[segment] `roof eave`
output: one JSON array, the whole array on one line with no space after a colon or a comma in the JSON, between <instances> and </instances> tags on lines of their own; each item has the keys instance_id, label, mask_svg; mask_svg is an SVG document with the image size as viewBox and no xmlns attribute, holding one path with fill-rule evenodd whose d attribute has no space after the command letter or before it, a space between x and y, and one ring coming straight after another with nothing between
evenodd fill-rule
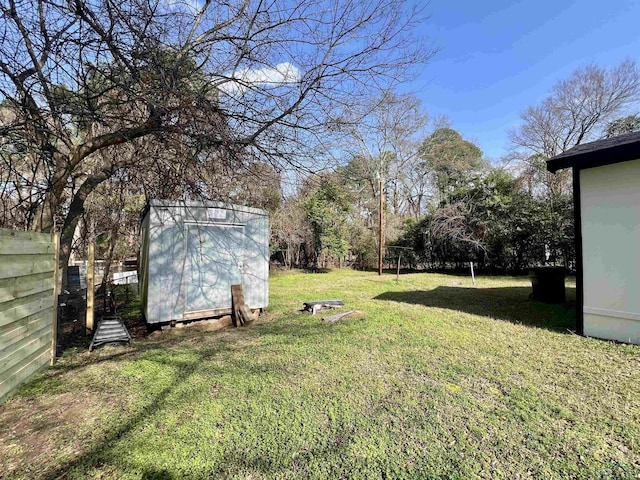
<instances>
[{"instance_id":1,"label":"roof eave","mask_svg":"<svg viewBox=\"0 0 640 480\"><path fill-rule=\"evenodd\" d=\"M575 154L573 155L565 153L547 160L547 170L553 174L559 170L572 167L581 169L590 168L618 163L631 160L640 159L640 142L634 142L608 148Z\"/></svg>"}]
</instances>

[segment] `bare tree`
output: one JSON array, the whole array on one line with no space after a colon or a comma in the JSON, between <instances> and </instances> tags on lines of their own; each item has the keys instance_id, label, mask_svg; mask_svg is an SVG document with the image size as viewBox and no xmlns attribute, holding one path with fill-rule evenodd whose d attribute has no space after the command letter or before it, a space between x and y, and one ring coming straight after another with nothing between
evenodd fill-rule
<instances>
[{"instance_id":1,"label":"bare tree","mask_svg":"<svg viewBox=\"0 0 640 480\"><path fill-rule=\"evenodd\" d=\"M379 96L373 96L362 111L354 110L339 120L339 126L346 135L347 145L351 147L351 159L345 171L354 184L369 184L371 199L377 198L378 228L378 273L382 274L385 238L398 236L399 231L385 233L385 221L384 217L385 204L393 215L398 216L406 211L410 197L407 172L413 168L418 158L418 140L427 121L427 117L418 98L408 94L402 96L388 89Z\"/></svg>"},{"instance_id":2,"label":"bare tree","mask_svg":"<svg viewBox=\"0 0 640 480\"><path fill-rule=\"evenodd\" d=\"M577 69L568 79L558 82L552 89L551 94L538 105L526 109L521 115L522 125L508 134L513 148L512 157L524 163L526 175L539 178L544 177L543 183L552 194L560 193L570 188L570 180L567 172L552 177L544 170L544 160L561 153L576 145L604 136L607 124L640 99L640 72L635 62L631 60L627 60L609 70L595 65L587 65Z\"/></svg>"},{"instance_id":3,"label":"bare tree","mask_svg":"<svg viewBox=\"0 0 640 480\"><path fill-rule=\"evenodd\" d=\"M385 91L379 96L370 99L364 111L352 112L349 117L341 119L343 131L347 134L346 149L351 155L351 161L347 170L354 179L357 177L369 184L372 196L377 196L378 180L382 178L389 206L392 212L399 215L407 213L412 193L411 172L415 170L419 155L419 142L424 133L427 122L427 115L424 111L420 100L413 94L398 94L392 91Z\"/></svg>"},{"instance_id":4,"label":"bare tree","mask_svg":"<svg viewBox=\"0 0 640 480\"><path fill-rule=\"evenodd\" d=\"M313 234L301 201L291 198L285 201L281 207L273 215L270 219L270 229L271 239L270 244L274 247L280 249L285 268L289 269L301 265L301 253L305 245L312 245L313 241Z\"/></svg>"},{"instance_id":5,"label":"bare tree","mask_svg":"<svg viewBox=\"0 0 640 480\"><path fill-rule=\"evenodd\" d=\"M484 241L487 231L487 227L486 223L479 219L474 209L474 202L469 198L465 198L452 203L446 204L435 210L429 226L429 235L433 238L447 239L456 242L461 242L469 246L474 250L479 251L485 251Z\"/></svg>"},{"instance_id":6,"label":"bare tree","mask_svg":"<svg viewBox=\"0 0 640 480\"><path fill-rule=\"evenodd\" d=\"M352 0L307 0L299 2L209 1L200 4L147 0L100 1L8 0L0 4L3 21L0 31L0 96L2 100L1 155L3 170L12 172L3 180L3 202L14 213L19 209L25 212L23 227L43 230L62 229L61 264L67 261L74 231L88 195L100 184L119 171L133 168L129 155L117 155L118 148L139 140L167 141L171 136L196 163L206 156L210 162L231 164L258 156L277 167L301 166L314 157L330 119L374 87L386 87L402 79L415 65L424 62L431 53L415 40L414 26L422 20L418 12L398 0L359 2ZM98 157L95 153L112 147L117 154Z\"/></svg>"}]
</instances>

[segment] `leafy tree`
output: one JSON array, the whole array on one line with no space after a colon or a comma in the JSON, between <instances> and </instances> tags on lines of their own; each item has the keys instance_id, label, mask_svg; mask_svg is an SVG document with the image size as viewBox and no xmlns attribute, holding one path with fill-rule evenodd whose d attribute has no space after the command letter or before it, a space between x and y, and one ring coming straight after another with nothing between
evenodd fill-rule
<instances>
[{"instance_id":1,"label":"leafy tree","mask_svg":"<svg viewBox=\"0 0 640 480\"><path fill-rule=\"evenodd\" d=\"M350 190L355 200L357 210L368 220L366 225L370 228L374 227L374 218L377 212L378 206L378 200L379 182L377 172L377 162L366 156L361 154L356 154L351 157L347 165L339 168L337 171L340 177L344 179L345 187Z\"/></svg>"},{"instance_id":2,"label":"leafy tree","mask_svg":"<svg viewBox=\"0 0 640 480\"><path fill-rule=\"evenodd\" d=\"M323 175L320 180L317 190L308 196L304 202L304 207L311 230L313 239L314 265L317 269L320 256L339 258L346 256L349 246L347 238L347 217L351 207L351 203L346 192L338 180L330 175Z\"/></svg>"},{"instance_id":3,"label":"leafy tree","mask_svg":"<svg viewBox=\"0 0 640 480\"><path fill-rule=\"evenodd\" d=\"M270 218L271 239L270 243L273 254L281 254L285 268L290 268L301 265L302 261L301 256L307 244L311 244L313 240L311 228L308 221L307 213L302 202L295 198L289 198L276 210Z\"/></svg>"},{"instance_id":4,"label":"leafy tree","mask_svg":"<svg viewBox=\"0 0 640 480\"><path fill-rule=\"evenodd\" d=\"M476 145L466 140L456 131L448 127L444 127L436 130L424 140L420 149L420 156L423 161L422 170L432 177L433 184L438 194L438 200L441 205L451 203L451 198L456 195L458 190L468 184L477 171L483 167L482 152Z\"/></svg>"},{"instance_id":5,"label":"leafy tree","mask_svg":"<svg viewBox=\"0 0 640 480\"><path fill-rule=\"evenodd\" d=\"M573 217L571 197L567 195L554 197L556 204L552 205L548 199L534 195L522 188L523 182L503 169L492 168L484 171L475 178L474 182L459 190L449 203L434 209L417 222L411 222L399 244L412 247L416 255L416 263L421 262L429 268L449 268L453 266L461 267L469 261L476 261L483 269L520 272L534 266L552 262L570 267L575 259L573 243Z\"/></svg>"},{"instance_id":6,"label":"leafy tree","mask_svg":"<svg viewBox=\"0 0 640 480\"><path fill-rule=\"evenodd\" d=\"M630 115L612 121L607 124L606 130L605 137L609 138L618 135L640 131L640 116L636 115Z\"/></svg>"}]
</instances>

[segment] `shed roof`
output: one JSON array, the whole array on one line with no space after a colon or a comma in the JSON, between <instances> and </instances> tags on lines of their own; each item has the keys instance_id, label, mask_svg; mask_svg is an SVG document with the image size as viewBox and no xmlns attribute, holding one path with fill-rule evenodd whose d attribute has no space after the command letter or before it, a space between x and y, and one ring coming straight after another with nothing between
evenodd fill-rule
<instances>
[{"instance_id":1,"label":"shed roof","mask_svg":"<svg viewBox=\"0 0 640 480\"><path fill-rule=\"evenodd\" d=\"M587 143L576 146L558 155L547 160L547 170L554 173L558 170L571 167L582 169L617 163L640 158L640 132L634 132Z\"/></svg>"},{"instance_id":2,"label":"shed roof","mask_svg":"<svg viewBox=\"0 0 640 480\"><path fill-rule=\"evenodd\" d=\"M218 208L247 213L255 214L264 216L268 216L270 214L265 210L243 205L234 204L211 200L205 201L175 200L151 199L148 205L160 207L179 207L202 208Z\"/></svg>"},{"instance_id":3,"label":"shed roof","mask_svg":"<svg viewBox=\"0 0 640 480\"><path fill-rule=\"evenodd\" d=\"M140 221L143 221L149 211L151 206L170 208L176 207L199 208L219 208L234 211L264 216L269 217L269 212L265 210L246 206L227 203L216 201L198 201L176 200L150 199L140 213Z\"/></svg>"}]
</instances>

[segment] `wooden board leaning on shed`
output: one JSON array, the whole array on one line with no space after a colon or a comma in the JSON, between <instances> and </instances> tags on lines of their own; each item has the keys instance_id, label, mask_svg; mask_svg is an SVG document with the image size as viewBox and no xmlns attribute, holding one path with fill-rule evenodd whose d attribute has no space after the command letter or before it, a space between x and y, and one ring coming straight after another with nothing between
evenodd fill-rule
<instances>
[{"instance_id":1,"label":"wooden board leaning on shed","mask_svg":"<svg viewBox=\"0 0 640 480\"><path fill-rule=\"evenodd\" d=\"M249 307L245 304L243 288L242 284L231 285L232 306L232 321L234 326L237 327L242 326L254 320L254 316Z\"/></svg>"},{"instance_id":2,"label":"wooden board leaning on shed","mask_svg":"<svg viewBox=\"0 0 640 480\"><path fill-rule=\"evenodd\" d=\"M21 384L26 381L37 371L44 366L55 361L55 356L57 329L56 304L58 277L58 241L57 234L53 239L47 234L0 229L0 401L4 400Z\"/></svg>"}]
</instances>

